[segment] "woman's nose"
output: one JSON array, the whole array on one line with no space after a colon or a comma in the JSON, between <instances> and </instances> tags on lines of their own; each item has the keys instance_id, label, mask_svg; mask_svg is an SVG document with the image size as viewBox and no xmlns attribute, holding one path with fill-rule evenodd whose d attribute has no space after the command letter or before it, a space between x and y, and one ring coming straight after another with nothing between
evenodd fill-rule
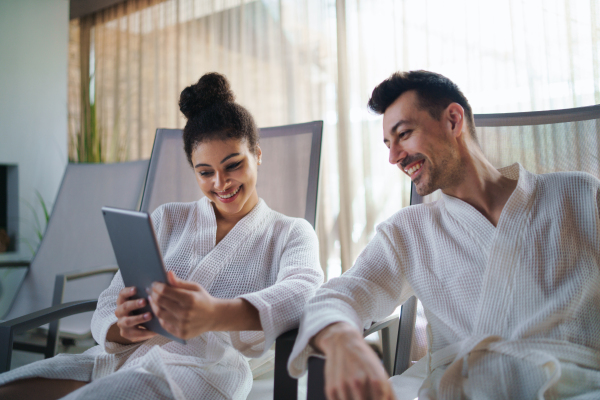
<instances>
[{"instance_id":1,"label":"woman's nose","mask_svg":"<svg viewBox=\"0 0 600 400\"><path fill-rule=\"evenodd\" d=\"M216 173L215 176L215 183L214 183L216 191L222 191L226 190L229 185L229 183L228 179L226 175L221 173Z\"/></svg>"}]
</instances>

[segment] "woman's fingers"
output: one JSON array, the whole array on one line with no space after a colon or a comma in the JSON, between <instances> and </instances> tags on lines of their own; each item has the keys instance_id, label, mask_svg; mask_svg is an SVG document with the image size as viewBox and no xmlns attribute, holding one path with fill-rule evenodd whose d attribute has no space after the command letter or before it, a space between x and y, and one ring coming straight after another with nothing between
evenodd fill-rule
<instances>
[{"instance_id":1,"label":"woman's fingers","mask_svg":"<svg viewBox=\"0 0 600 400\"><path fill-rule=\"evenodd\" d=\"M129 328L134 327L145 322L149 321L152 317L151 313L149 312L148 312L143 314L139 315L122 318L122 321L121 321L119 326L122 327Z\"/></svg>"},{"instance_id":2,"label":"woman's fingers","mask_svg":"<svg viewBox=\"0 0 600 400\"><path fill-rule=\"evenodd\" d=\"M157 295L162 298L162 297L169 298L174 301L180 303L183 307L188 306L193 297L195 292L201 292L202 290L198 284L194 284L193 289L190 289L170 286L157 282L152 285L151 293Z\"/></svg>"},{"instance_id":3,"label":"woman's fingers","mask_svg":"<svg viewBox=\"0 0 600 400\"><path fill-rule=\"evenodd\" d=\"M154 304L153 311L158 318L164 318L168 315L173 314L181 318L185 317L185 313L180 303L170 298L164 296L160 296L154 293L149 297L150 305Z\"/></svg>"},{"instance_id":4,"label":"woman's fingers","mask_svg":"<svg viewBox=\"0 0 600 400\"><path fill-rule=\"evenodd\" d=\"M125 302L136 293L136 288L134 287L124 287L119 293L117 300L117 305L123 304Z\"/></svg>"},{"instance_id":5,"label":"woman's fingers","mask_svg":"<svg viewBox=\"0 0 600 400\"><path fill-rule=\"evenodd\" d=\"M130 328L120 329L121 336L133 342L137 342L149 339L157 335L156 333L149 330L137 327Z\"/></svg>"},{"instance_id":6,"label":"woman's fingers","mask_svg":"<svg viewBox=\"0 0 600 400\"><path fill-rule=\"evenodd\" d=\"M170 286L171 285L174 287L193 291L197 291L201 290L201 286L196 282L188 281L180 279L175 275L173 271L168 271L167 275Z\"/></svg>"},{"instance_id":7,"label":"woman's fingers","mask_svg":"<svg viewBox=\"0 0 600 400\"><path fill-rule=\"evenodd\" d=\"M145 307L147 300L145 299L137 299L133 300L129 300L118 305L115 311L115 315L119 318L128 316L132 312L138 309Z\"/></svg>"}]
</instances>

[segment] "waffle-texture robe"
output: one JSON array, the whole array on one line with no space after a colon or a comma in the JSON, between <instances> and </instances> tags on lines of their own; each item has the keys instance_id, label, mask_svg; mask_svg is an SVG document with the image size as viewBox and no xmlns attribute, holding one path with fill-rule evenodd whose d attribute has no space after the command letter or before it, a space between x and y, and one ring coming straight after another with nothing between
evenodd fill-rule
<instances>
[{"instance_id":1,"label":"waffle-texture robe","mask_svg":"<svg viewBox=\"0 0 600 400\"><path fill-rule=\"evenodd\" d=\"M367 329L373 321L383 318L414 294L422 301L428 323L429 354L402 375L390 378L398 399L431 399L510 399L559 398L600 399L600 257L599 180L586 173L531 174L518 164L499 170L504 175L519 183L507 202L495 228L477 209L458 199L444 194L438 202L405 208L378 226L376 235L361 254L352 268L340 277L329 281L320 288L303 312L299 335L288 366L292 375L300 376L306 368L307 357L316 353L308 343L311 337L333 322L345 321L360 329Z\"/></svg>"},{"instance_id":2,"label":"waffle-texture robe","mask_svg":"<svg viewBox=\"0 0 600 400\"><path fill-rule=\"evenodd\" d=\"M268 350L279 335L297 326L303 307L324 279L318 256L318 243L315 232L306 220L285 216L270 209L262 199L216 246L216 220L212 204L206 197L192 203L169 203L158 208L151 216L167 271L172 270L179 278L200 283L214 298L244 298L257 308L264 331L232 332L207 332L187 341L187 346L159 336L131 346L105 341L108 328L117 322L115 312L118 293L124 286L120 273L116 274L111 284L101 295L92 320L92 334L99 345L80 355L61 355L21 367L0 375L0 384L28 377L81 380L93 382L66 397L70 399L101 399L118 397L126 399L168 398L183 399L245 399L252 386L252 376L246 357L258 357Z\"/></svg>"}]
</instances>

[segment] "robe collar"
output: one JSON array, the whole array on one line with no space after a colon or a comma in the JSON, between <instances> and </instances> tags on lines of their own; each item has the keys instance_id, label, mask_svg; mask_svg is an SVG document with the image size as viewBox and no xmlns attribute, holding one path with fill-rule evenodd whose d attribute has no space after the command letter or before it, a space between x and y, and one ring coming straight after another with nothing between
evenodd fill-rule
<instances>
[{"instance_id":1,"label":"robe collar","mask_svg":"<svg viewBox=\"0 0 600 400\"><path fill-rule=\"evenodd\" d=\"M460 199L442 192L441 196L444 207L452 217L464 226L481 246L488 250L492 242L497 228L477 210L471 205ZM514 180L518 180L517 185L504 207L498 222L498 228L509 222L511 216L507 216L507 210L511 210L509 214L517 210L524 211L524 210L535 192L536 175L529 172L519 163L515 163L511 165L497 170L505 177Z\"/></svg>"},{"instance_id":2,"label":"robe collar","mask_svg":"<svg viewBox=\"0 0 600 400\"><path fill-rule=\"evenodd\" d=\"M217 244L215 244L217 226L216 217L212 203L208 198L204 197L198 201L199 217L196 231L199 236L197 241L205 246L207 251L203 254L199 254L200 258L196 263L195 267L191 269L188 275L188 280L192 280L197 282L206 287L210 285L223 266L227 264L231 258L237 254L237 248L245 243L247 238L260 226L262 221L266 218L270 209L260 197L255 207L235 225L227 235Z\"/></svg>"}]
</instances>

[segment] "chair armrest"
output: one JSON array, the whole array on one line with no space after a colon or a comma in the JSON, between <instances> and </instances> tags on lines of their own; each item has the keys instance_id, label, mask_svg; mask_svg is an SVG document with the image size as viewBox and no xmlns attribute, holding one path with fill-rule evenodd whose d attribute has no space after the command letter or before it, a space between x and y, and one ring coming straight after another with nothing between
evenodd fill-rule
<instances>
[{"instance_id":1,"label":"chair armrest","mask_svg":"<svg viewBox=\"0 0 600 400\"><path fill-rule=\"evenodd\" d=\"M108 265L99 268L95 270L87 271L73 271L62 274L58 274L57 276L64 276L67 281L74 280L91 276L107 273L116 273L118 270L118 266L114 265Z\"/></svg>"},{"instance_id":2,"label":"chair armrest","mask_svg":"<svg viewBox=\"0 0 600 400\"><path fill-rule=\"evenodd\" d=\"M393 375L396 352L398 332L400 318L399 318L398 314L393 314L379 321L373 323L369 329L365 330L362 336L366 337L375 332L381 331L380 333L382 348L382 359L385 369L389 376Z\"/></svg>"},{"instance_id":3,"label":"chair armrest","mask_svg":"<svg viewBox=\"0 0 600 400\"><path fill-rule=\"evenodd\" d=\"M397 314L393 314L379 321L374 322L371 326L371 327L364 331L363 336L366 337L375 332L388 328L392 325L399 320L399 316Z\"/></svg>"},{"instance_id":4,"label":"chair armrest","mask_svg":"<svg viewBox=\"0 0 600 400\"><path fill-rule=\"evenodd\" d=\"M325 389L325 381L324 376L325 360L324 358L315 356L311 356L308 360L308 374L307 395L307 399L314 400L326 400Z\"/></svg>"},{"instance_id":5,"label":"chair armrest","mask_svg":"<svg viewBox=\"0 0 600 400\"><path fill-rule=\"evenodd\" d=\"M14 334L26 331L40 326L58 319L72 315L96 310L97 300L87 300L85 301L75 301L50 307L30 314L0 323L0 373L4 372L9 370L12 353Z\"/></svg>"},{"instance_id":6,"label":"chair armrest","mask_svg":"<svg viewBox=\"0 0 600 400\"><path fill-rule=\"evenodd\" d=\"M290 376L287 370L287 364L290 356L298 333L298 329L293 329L279 336L276 341L275 350L274 390L273 395L273 400L297 400L298 388L298 381Z\"/></svg>"},{"instance_id":7,"label":"chair armrest","mask_svg":"<svg viewBox=\"0 0 600 400\"><path fill-rule=\"evenodd\" d=\"M108 273L115 273L119 270L117 266L110 265L101 267L95 270L87 271L73 271L61 274L57 274L55 278L55 286L54 288L52 306L57 305L62 303L64 292L64 288L67 281L80 279L82 278Z\"/></svg>"},{"instance_id":8,"label":"chair armrest","mask_svg":"<svg viewBox=\"0 0 600 400\"><path fill-rule=\"evenodd\" d=\"M395 347L399 321L399 317L396 313L372 324L371 327L363 332L363 336L365 337L375 332L381 331L383 356L383 361L384 367L389 375L391 374L393 360L392 358L395 353ZM308 358L308 380L307 399L314 400L326 400L325 391L324 371L325 365L325 359L317 356L313 356Z\"/></svg>"}]
</instances>

